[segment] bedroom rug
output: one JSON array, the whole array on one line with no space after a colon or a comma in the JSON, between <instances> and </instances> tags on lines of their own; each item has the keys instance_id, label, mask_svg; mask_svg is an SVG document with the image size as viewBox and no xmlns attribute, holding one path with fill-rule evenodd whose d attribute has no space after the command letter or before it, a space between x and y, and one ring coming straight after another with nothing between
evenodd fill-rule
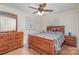
<instances>
[{"instance_id":1,"label":"bedroom rug","mask_svg":"<svg viewBox=\"0 0 79 59\"><path fill-rule=\"evenodd\" d=\"M62 55L79 55L79 50L75 47L73 47L68 45L64 45L63 44L62 49L60 53Z\"/></svg>"}]
</instances>

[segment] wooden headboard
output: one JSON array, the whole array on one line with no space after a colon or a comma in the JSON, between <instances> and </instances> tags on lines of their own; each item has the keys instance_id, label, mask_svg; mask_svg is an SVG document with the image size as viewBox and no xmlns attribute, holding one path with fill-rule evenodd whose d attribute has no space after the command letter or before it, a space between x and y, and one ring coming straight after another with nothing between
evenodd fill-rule
<instances>
[{"instance_id":1,"label":"wooden headboard","mask_svg":"<svg viewBox=\"0 0 79 59\"><path fill-rule=\"evenodd\" d=\"M60 32L64 33L64 26L47 26L47 31L59 32Z\"/></svg>"}]
</instances>

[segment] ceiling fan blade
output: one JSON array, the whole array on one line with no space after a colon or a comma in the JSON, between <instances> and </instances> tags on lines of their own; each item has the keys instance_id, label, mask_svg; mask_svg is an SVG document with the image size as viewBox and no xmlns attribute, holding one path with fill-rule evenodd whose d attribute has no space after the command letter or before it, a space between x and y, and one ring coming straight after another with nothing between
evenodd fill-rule
<instances>
[{"instance_id":1,"label":"ceiling fan blade","mask_svg":"<svg viewBox=\"0 0 79 59\"><path fill-rule=\"evenodd\" d=\"M35 11L35 12L32 13L34 14L38 12L39 11Z\"/></svg>"},{"instance_id":2,"label":"ceiling fan blade","mask_svg":"<svg viewBox=\"0 0 79 59\"><path fill-rule=\"evenodd\" d=\"M53 10L46 10L48 9L42 11L53 12Z\"/></svg>"},{"instance_id":3,"label":"ceiling fan blade","mask_svg":"<svg viewBox=\"0 0 79 59\"><path fill-rule=\"evenodd\" d=\"M38 9L34 7L28 6L30 8L38 10Z\"/></svg>"}]
</instances>

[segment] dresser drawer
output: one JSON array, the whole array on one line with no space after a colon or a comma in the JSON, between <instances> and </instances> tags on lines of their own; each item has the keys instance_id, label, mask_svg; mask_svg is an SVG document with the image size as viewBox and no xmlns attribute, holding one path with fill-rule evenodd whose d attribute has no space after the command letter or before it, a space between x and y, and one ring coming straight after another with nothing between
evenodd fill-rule
<instances>
[{"instance_id":1,"label":"dresser drawer","mask_svg":"<svg viewBox=\"0 0 79 59\"><path fill-rule=\"evenodd\" d=\"M10 45L9 46L9 50L11 50L15 49L19 47L22 47L23 45L23 43L19 41L20 42L9 43Z\"/></svg>"},{"instance_id":2,"label":"dresser drawer","mask_svg":"<svg viewBox=\"0 0 79 59\"><path fill-rule=\"evenodd\" d=\"M8 51L8 45L4 45L0 47L0 54L4 53Z\"/></svg>"}]
</instances>

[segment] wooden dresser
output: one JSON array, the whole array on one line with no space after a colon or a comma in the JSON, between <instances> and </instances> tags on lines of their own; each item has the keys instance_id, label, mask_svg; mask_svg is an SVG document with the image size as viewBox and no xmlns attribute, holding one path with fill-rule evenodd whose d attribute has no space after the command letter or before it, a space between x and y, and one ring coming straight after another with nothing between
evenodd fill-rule
<instances>
[{"instance_id":1,"label":"wooden dresser","mask_svg":"<svg viewBox=\"0 0 79 59\"><path fill-rule=\"evenodd\" d=\"M15 49L23 46L23 32L10 32L8 33L0 33L0 54L4 54L2 53L8 52Z\"/></svg>"},{"instance_id":2,"label":"wooden dresser","mask_svg":"<svg viewBox=\"0 0 79 59\"><path fill-rule=\"evenodd\" d=\"M70 45L76 47L77 47L77 41L76 36L71 36L65 35L65 39L64 44Z\"/></svg>"}]
</instances>

